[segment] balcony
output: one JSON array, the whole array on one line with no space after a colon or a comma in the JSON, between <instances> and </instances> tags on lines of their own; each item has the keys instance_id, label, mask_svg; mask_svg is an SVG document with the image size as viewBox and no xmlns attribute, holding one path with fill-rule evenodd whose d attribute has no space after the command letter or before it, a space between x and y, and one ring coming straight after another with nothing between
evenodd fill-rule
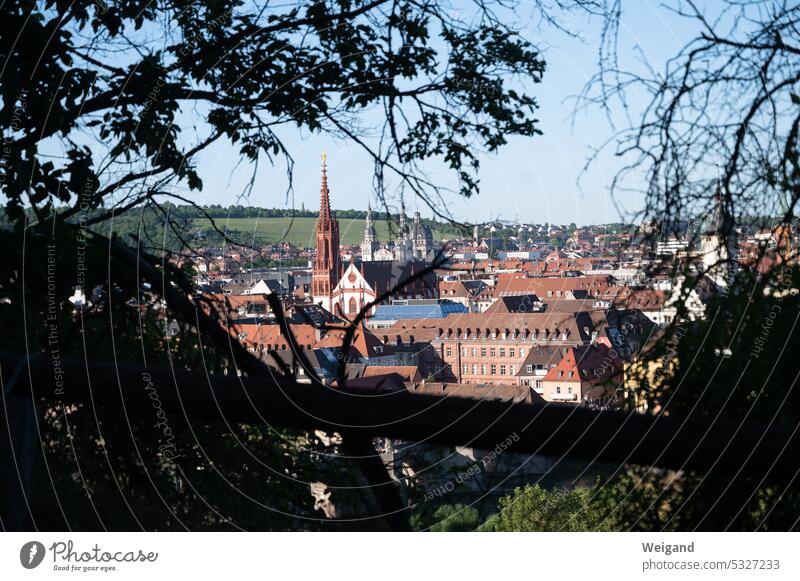
<instances>
[{"instance_id":1,"label":"balcony","mask_svg":"<svg viewBox=\"0 0 800 581\"><path fill-rule=\"evenodd\" d=\"M577 399L577 394L573 393L552 393L549 398L554 401L573 401Z\"/></svg>"}]
</instances>

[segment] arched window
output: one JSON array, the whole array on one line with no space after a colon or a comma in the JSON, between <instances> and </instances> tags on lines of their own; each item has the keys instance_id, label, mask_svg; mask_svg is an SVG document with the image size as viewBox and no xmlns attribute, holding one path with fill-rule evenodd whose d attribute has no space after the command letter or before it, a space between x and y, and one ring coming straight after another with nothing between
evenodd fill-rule
<instances>
[{"instance_id":1,"label":"arched window","mask_svg":"<svg viewBox=\"0 0 800 581\"><path fill-rule=\"evenodd\" d=\"M353 314L357 313L357 302L355 298L350 298L348 305L348 312L349 314Z\"/></svg>"}]
</instances>

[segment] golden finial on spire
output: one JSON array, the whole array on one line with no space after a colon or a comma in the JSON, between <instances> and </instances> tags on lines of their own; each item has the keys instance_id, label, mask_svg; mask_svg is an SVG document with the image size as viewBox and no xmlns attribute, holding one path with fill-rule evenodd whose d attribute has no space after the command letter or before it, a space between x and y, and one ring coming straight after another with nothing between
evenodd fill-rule
<instances>
[{"instance_id":1,"label":"golden finial on spire","mask_svg":"<svg viewBox=\"0 0 800 581\"><path fill-rule=\"evenodd\" d=\"M323 169L326 165L327 160L327 156L326 152L322 152L321 158L322 156Z\"/></svg>"}]
</instances>

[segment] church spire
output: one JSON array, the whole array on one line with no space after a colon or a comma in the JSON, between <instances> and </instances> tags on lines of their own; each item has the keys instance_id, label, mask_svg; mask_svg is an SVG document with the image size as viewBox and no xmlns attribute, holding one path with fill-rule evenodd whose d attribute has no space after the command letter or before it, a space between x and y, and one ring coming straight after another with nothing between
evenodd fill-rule
<instances>
[{"instance_id":1,"label":"church spire","mask_svg":"<svg viewBox=\"0 0 800 581\"><path fill-rule=\"evenodd\" d=\"M401 207L399 219L399 223L400 235L403 240L407 237L407 230L405 218L406 211L405 210L404 200L401 197Z\"/></svg>"},{"instance_id":2,"label":"church spire","mask_svg":"<svg viewBox=\"0 0 800 581\"><path fill-rule=\"evenodd\" d=\"M342 274L342 267L339 249L339 223L332 215L330 205L329 192L327 180L327 155L322 153L322 176L319 218L316 223L316 253L313 265L312 280L312 297L316 303L333 313L333 292Z\"/></svg>"},{"instance_id":3,"label":"church spire","mask_svg":"<svg viewBox=\"0 0 800 581\"><path fill-rule=\"evenodd\" d=\"M329 193L327 181L327 155L323 151L322 156L322 180L320 193L321 197L320 202L320 218L327 221L331 216Z\"/></svg>"},{"instance_id":4,"label":"church spire","mask_svg":"<svg viewBox=\"0 0 800 581\"><path fill-rule=\"evenodd\" d=\"M720 287L726 287L731 283L732 274L737 270L737 249L736 234L733 221L724 204L720 185L718 181L714 195L714 209L707 214L702 226L700 244L703 264L706 275Z\"/></svg>"},{"instance_id":5,"label":"church spire","mask_svg":"<svg viewBox=\"0 0 800 581\"><path fill-rule=\"evenodd\" d=\"M371 208L371 204L368 200L368 205L365 224L365 242L370 242L376 239L376 234L374 226L372 212Z\"/></svg>"},{"instance_id":6,"label":"church spire","mask_svg":"<svg viewBox=\"0 0 800 581\"><path fill-rule=\"evenodd\" d=\"M377 236L374 225L371 207L371 204L368 200L368 207L366 216L364 240L361 245L362 257L362 263L374 260L374 255L379 247L377 239Z\"/></svg>"}]
</instances>

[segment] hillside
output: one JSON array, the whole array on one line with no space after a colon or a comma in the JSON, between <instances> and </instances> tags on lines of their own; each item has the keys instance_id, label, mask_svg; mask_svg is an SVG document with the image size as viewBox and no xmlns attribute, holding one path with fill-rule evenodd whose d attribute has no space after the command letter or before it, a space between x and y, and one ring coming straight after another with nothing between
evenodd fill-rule
<instances>
[{"instance_id":1,"label":"hillside","mask_svg":"<svg viewBox=\"0 0 800 581\"><path fill-rule=\"evenodd\" d=\"M298 247L315 247L314 232L316 218L306 217L292 218L258 218L250 217L246 218L214 219L219 227L237 231L248 238L254 235L257 240L263 243L275 243L285 240ZM365 223L364 219L357 219L339 218L341 244L355 244L363 241ZM389 222L381 221L376 221L375 226L379 241L384 243L396 235L396 224L395 233L390 234ZM194 226L199 229L211 228L207 219L195 219ZM434 238L440 240L445 234L434 229Z\"/></svg>"}]
</instances>

